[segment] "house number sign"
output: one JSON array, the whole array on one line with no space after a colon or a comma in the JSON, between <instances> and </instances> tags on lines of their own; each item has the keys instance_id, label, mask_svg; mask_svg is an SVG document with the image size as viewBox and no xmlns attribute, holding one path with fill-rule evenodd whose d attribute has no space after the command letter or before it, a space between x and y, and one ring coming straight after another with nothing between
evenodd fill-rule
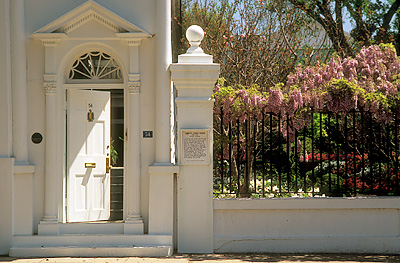
<instances>
[{"instance_id":1,"label":"house number sign","mask_svg":"<svg viewBox=\"0 0 400 263\"><path fill-rule=\"evenodd\" d=\"M194 130L188 129L186 130L181 130L181 165L207 165L210 163L209 142L209 129L198 129Z\"/></svg>"}]
</instances>

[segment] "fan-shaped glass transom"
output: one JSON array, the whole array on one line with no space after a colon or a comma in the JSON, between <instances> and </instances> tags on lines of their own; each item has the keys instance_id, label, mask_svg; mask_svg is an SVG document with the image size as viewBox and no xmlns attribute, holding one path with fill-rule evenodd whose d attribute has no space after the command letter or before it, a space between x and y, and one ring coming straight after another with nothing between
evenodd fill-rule
<instances>
[{"instance_id":1,"label":"fan-shaped glass transom","mask_svg":"<svg viewBox=\"0 0 400 263\"><path fill-rule=\"evenodd\" d=\"M118 64L116 60L106 53L97 51L87 53L79 57L73 64L69 72L68 80L72 82L86 82L89 80L95 82L106 82L121 83L123 79L122 78L120 65Z\"/></svg>"}]
</instances>

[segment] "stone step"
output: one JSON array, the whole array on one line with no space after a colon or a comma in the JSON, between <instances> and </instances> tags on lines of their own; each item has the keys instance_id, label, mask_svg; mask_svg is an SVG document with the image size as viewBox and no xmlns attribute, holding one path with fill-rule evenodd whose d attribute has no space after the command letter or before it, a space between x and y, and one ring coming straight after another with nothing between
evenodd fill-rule
<instances>
[{"instance_id":1,"label":"stone step","mask_svg":"<svg viewBox=\"0 0 400 263\"><path fill-rule=\"evenodd\" d=\"M12 247L10 251L10 257L60 257L64 256L89 257L97 256L101 257L116 256L129 256L166 257L171 255L173 251L172 240L172 235L125 235L83 234L79 235L75 234L66 234L55 236L13 236Z\"/></svg>"},{"instance_id":2,"label":"stone step","mask_svg":"<svg viewBox=\"0 0 400 263\"><path fill-rule=\"evenodd\" d=\"M36 247L61 247L80 246L78 247L98 246L102 247L113 246L129 247L136 246L172 246L172 235L126 235L122 234L118 235L92 234L63 234L65 235L49 236L13 236L12 248L29 247L31 248Z\"/></svg>"},{"instance_id":3,"label":"stone step","mask_svg":"<svg viewBox=\"0 0 400 263\"><path fill-rule=\"evenodd\" d=\"M168 257L172 255L172 246L153 246L151 247L44 247L36 248L38 247L28 248L10 248L10 257L26 258L37 257Z\"/></svg>"},{"instance_id":4,"label":"stone step","mask_svg":"<svg viewBox=\"0 0 400 263\"><path fill-rule=\"evenodd\" d=\"M103 222L78 223L72 223L60 224L59 227L60 230L60 234L109 234L123 234L124 232L124 223L110 222L105 221Z\"/></svg>"}]
</instances>

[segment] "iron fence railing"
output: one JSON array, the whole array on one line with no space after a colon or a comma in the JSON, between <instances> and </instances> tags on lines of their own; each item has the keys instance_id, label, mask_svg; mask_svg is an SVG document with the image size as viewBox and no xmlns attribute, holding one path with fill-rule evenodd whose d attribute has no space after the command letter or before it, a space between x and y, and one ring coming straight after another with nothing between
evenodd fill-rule
<instances>
[{"instance_id":1,"label":"iron fence railing","mask_svg":"<svg viewBox=\"0 0 400 263\"><path fill-rule=\"evenodd\" d=\"M284 118L271 113L266 113L258 120L250 118L243 122L223 120L223 112L214 119L214 197L239 197L340 196L381 195L399 195L400 191L399 182L399 123L398 116L394 116L393 120L385 123L376 121L371 112L353 111L347 114L321 113L312 113L308 128L301 129L290 136L290 118Z\"/></svg>"}]
</instances>

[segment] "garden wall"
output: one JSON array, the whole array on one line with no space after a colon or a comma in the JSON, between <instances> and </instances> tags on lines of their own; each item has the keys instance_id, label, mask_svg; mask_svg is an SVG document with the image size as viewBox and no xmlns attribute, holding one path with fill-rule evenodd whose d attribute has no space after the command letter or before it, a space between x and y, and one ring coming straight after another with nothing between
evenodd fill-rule
<instances>
[{"instance_id":1,"label":"garden wall","mask_svg":"<svg viewBox=\"0 0 400 263\"><path fill-rule=\"evenodd\" d=\"M260 199L214 199L214 253L224 253L228 252L235 253L249 252L282 253L309 253L313 252L324 253L400 253L400 197L370 197L366 198L302 198Z\"/></svg>"}]
</instances>

